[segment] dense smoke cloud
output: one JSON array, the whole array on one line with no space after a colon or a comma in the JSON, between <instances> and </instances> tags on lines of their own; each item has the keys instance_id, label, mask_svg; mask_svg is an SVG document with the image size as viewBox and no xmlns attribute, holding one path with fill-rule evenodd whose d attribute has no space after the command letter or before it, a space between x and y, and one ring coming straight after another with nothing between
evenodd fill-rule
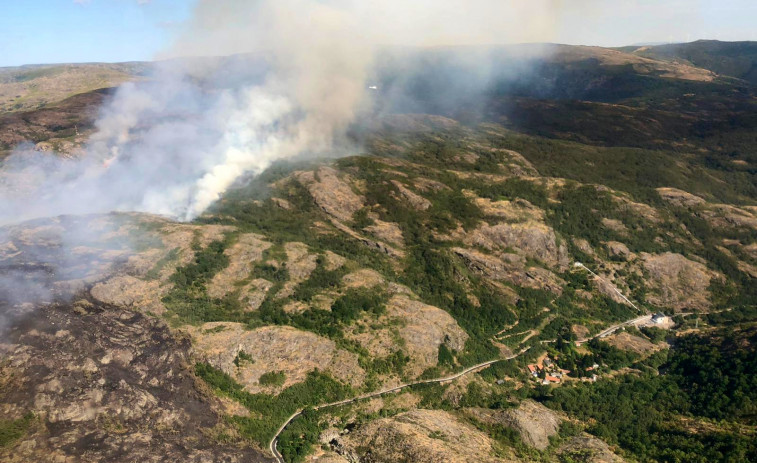
<instances>
[{"instance_id":1,"label":"dense smoke cloud","mask_svg":"<svg viewBox=\"0 0 757 463\"><path fill-rule=\"evenodd\" d=\"M144 236L132 237L129 232L136 224L129 214L66 216L29 221L21 224L0 227L0 343L5 342L8 332L17 322L34 317L39 306L55 302L69 303L77 297L81 297L81 292L103 278L125 262L134 252L136 239L144 240Z\"/></svg>"},{"instance_id":2,"label":"dense smoke cloud","mask_svg":"<svg viewBox=\"0 0 757 463\"><path fill-rule=\"evenodd\" d=\"M123 85L103 110L83 156L74 161L35 154L22 147L4 163L0 186L9 200L0 205L0 224L40 216L120 210L135 210L169 215L183 220L197 217L243 174L257 174L276 160L314 153L327 154L360 112L368 107L367 93L377 50L382 46L442 46L547 40L559 17L558 1L445 0L409 2L401 1L364 2L355 0L200 0L193 19L186 24L165 57L244 55L225 59L169 59L161 62L148 82ZM486 75L485 67L472 61L468 67Z\"/></svg>"}]
</instances>

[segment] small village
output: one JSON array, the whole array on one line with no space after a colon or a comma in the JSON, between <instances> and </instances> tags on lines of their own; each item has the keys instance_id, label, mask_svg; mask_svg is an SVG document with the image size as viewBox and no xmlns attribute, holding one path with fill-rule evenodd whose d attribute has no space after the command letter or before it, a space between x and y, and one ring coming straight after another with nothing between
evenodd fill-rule
<instances>
[{"instance_id":1,"label":"small village","mask_svg":"<svg viewBox=\"0 0 757 463\"><path fill-rule=\"evenodd\" d=\"M566 381L573 380L588 381L595 382L598 377L596 372L601 365L594 363L592 366L585 368L585 375L579 378L576 374L573 377L569 376L572 372L569 370L561 368L558 364L559 356L552 356L546 355L536 363L527 365L527 371L533 380L544 385L559 384Z\"/></svg>"},{"instance_id":2,"label":"small village","mask_svg":"<svg viewBox=\"0 0 757 463\"><path fill-rule=\"evenodd\" d=\"M601 365L597 363L586 366L575 366L574 371L563 368L559 365L560 354L554 353L548 353L540 357L537 362L526 365L526 372L533 381L544 385L557 385L569 381L596 382L600 374ZM663 313L655 313L633 324L634 327L658 327L669 330L673 325L671 318ZM576 348L580 348L590 340L585 339L571 341ZM618 331L616 329L600 334L598 338L603 338ZM624 330L623 326L618 329Z\"/></svg>"}]
</instances>

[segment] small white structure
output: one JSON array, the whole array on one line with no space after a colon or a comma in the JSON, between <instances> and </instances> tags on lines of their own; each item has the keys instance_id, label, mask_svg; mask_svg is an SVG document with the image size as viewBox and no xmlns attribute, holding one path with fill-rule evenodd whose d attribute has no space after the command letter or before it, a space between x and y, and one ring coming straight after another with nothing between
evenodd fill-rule
<instances>
[{"instance_id":1,"label":"small white structure","mask_svg":"<svg viewBox=\"0 0 757 463\"><path fill-rule=\"evenodd\" d=\"M661 313L655 313L652 317L651 321L655 324L659 324L660 325L669 323L670 320L669 317Z\"/></svg>"}]
</instances>

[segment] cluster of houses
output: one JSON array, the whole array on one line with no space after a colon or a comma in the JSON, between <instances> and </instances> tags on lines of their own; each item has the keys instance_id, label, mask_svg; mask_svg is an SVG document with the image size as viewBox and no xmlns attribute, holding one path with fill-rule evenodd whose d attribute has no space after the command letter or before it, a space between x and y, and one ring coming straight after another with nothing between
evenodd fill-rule
<instances>
[{"instance_id":1,"label":"cluster of houses","mask_svg":"<svg viewBox=\"0 0 757 463\"><path fill-rule=\"evenodd\" d=\"M565 380L572 371L560 368L556 363L557 357L553 359L546 355L540 362L533 364L527 364L527 372L537 381L544 385L555 384L559 384ZM586 372L591 372L600 367L596 363L590 367L586 368ZM597 377L597 374L592 374L590 381L596 381Z\"/></svg>"},{"instance_id":2,"label":"cluster of houses","mask_svg":"<svg viewBox=\"0 0 757 463\"><path fill-rule=\"evenodd\" d=\"M555 384L563 383L566 379L574 379L567 376L572 372L561 368L556 363L558 356L551 357L548 355L536 363L527 365L527 372L534 380L544 385ZM668 327L673 323L671 317L661 313L655 313L646 320L644 325L636 325L639 326L660 326L664 328ZM580 380L593 382L597 380L597 370L601 366L595 363L592 366L584 368L587 375L580 374ZM577 347L589 340L576 340L575 343ZM608 330L603 336L613 332Z\"/></svg>"},{"instance_id":3,"label":"cluster of houses","mask_svg":"<svg viewBox=\"0 0 757 463\"><path fill-rule=\"evenodd\" d=\"M554 360L548 356L539 362L539 363L526 365L531 376L541 381L541 383L545 385L550 384L557 384L563 382L563 377L567 376L570 372L569 370L561 369Z\"/></svg>"}]
</instances>

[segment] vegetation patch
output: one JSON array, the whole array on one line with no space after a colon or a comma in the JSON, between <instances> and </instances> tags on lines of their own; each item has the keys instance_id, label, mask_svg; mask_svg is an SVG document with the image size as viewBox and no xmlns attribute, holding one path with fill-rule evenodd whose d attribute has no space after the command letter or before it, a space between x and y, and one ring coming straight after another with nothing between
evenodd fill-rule
<instances>
[{"instance_id":1,"label":"vegetation patch","mask_svg":"<svg viewBox=\"0 0 757 463\"><path fill-rule=\"evenodd\" d=\"M275 372L268 372L261 375L259 379L259 383L264 386L276 386L278 387L283 385L286 379L285 373L281 371Z\"/></svg>"},{"instance_id":2,"label":"vegetation patch","mask_svg":"<svg viewBox=\"0 0 757 463\"><path fill-rule=\"evenodd\" d=\"M172 249L155 264L152 269L149 270L145 276L148 279L155 279L159 278L161 271L169 265L172 262L176 261L179 257L181 249L179 248Z\"/></svg>"},{"instance_id":3,"label":"vegetation patch","mask_svg":"<svg viewBox=\"0 0 757 463\"><path fill-rule=\"evenodd\" d=\"M244 351L240 350L234 360L235 366L240 367L245 364L251 364L255 362L252 356ZM262 382L262 377L261 380ZM283 380L282 383L283 385Z\"/></svg>"},{"instance_id":4,"label":"vegetation patch","mask_svg":"<svg viewBox=\"0 0 757 463\"><path fill-rule=\"evenodd\" d=\"M343 328L358 318L364 313L370 313L377 316L384 313L388 295L381 289L351 288L333 302L330 310L312 308L300 313L288 313L283 310L284 300L269 296L254 316L251 323L264 324L279 324L288 325L328 337L339 342L346 342L343 333Z\"/></svg>"},{"instance_id":5,"label":"vegetation patch","mask_svg":"<svg viewBox=\"0 0 757 463\"><path fill-rule=\"evenodd\" d=\"M302 301L310 301L316 293L324 291L332 291L338 288L340 282L346 271L343 267L328 271L325 267L325 257L319 255L316 260L316 267L306 280L302 282L296 287L292 299Z\"/></svg>"},{"instance_id":6,"label":"vegetation patch","mask_svg":"<svg viewBox=\"0 0 757 463\"><path fill-rule=\"evenodd\" d=\"M323 418L323 413L310 409L305 409L302 414L283 431L279 437L278 444L278 449L287 463L299 463L305 460L305 457L311 453L314 445L317 444L320 434L324 427Z\"/></svg>"},{"instance_id":7,"label":"vegetation patch","mask_svg":"<svg viewBox=\"0 0 757 463\"><path fill-rule=\"evenodd\" d=\"M401 350L398 350L393 353L385 357L370 358L366 352L359 352L360 356L359 358L360 364L366 373L365 389L370 391L376 389L380 384L380 377L384 377L390 375L396 375L404 379L403 373L405 366L411 361L410 357Z\"/></svg>"},{"instance_id":8,"label":"vegetation patch","mask_svg":"<svg viewBox=\"0 0 757 463\"><path fill-rule=\"evenodd\" d=\"M211 298L207 292L207 285L215 274L230 264L228 258L224 252L230 243L232 236L223 241L213 241L204 249L195 248L195 256L192 262L182 267L178 267L169 280L175 285L162 300L165 305L182 323L197 324L216 321L236 321L242 313L242 307L238 300L231 295L224 298Z\"/></svg>"},{"instance_id":9,"label":"vegetation patch","mask_svg":"<svg viewBox=\"0 0 757 463\"><path fill-rule=\"evenodd\" d=\"M736 332L724 329L713 337L691 335L679 339L667 362L660 367L668 373L660 376L656 371L639 375L603 380L593 384L580 383L576 385L537 391L537 398L551 408L563 411L587 424L587 431L612 444L619 445L628 455L643 461L687 461L696 462L725 461L754 461L757 456L757 446L754 436L731 432L728 423L739 423L755 426L756 387L754 378L756 337L754 329ZM699 428L683 425L685 416L709 423Z\"/></svg>"},{"instance_id":10,"label":"vegetation patch","mask_svg":"<svg viewBox=\"0 0 757 463\"><path fill-rule=\"evenodd\" d=\"M35 416L31 413L28 413L21 418L13 420L0 420L0 448L8 447L16 441L25 435L35 420Z\"/></svg>"},{"instance_id":11,"label":"vegetation patch","mask_svg":"<svg viewBox=\"0 0 757 463\"><path fill-rule=\"evenodd\" d=\"M195 374L204 380L217 393L233 399L245 406L251 413L249 417L231 417L230 420L235 423L242 435L265 447L283 422L298 410L320 404L341 400L352 395L353 391L350 387L337 381L327 374L317 371L310 372L305 381L289 386L276 396L261 393L253 394L245 391L243 387L227 374L205 363L199 363L195 365Z\"/></svg>"}]
</instances>

